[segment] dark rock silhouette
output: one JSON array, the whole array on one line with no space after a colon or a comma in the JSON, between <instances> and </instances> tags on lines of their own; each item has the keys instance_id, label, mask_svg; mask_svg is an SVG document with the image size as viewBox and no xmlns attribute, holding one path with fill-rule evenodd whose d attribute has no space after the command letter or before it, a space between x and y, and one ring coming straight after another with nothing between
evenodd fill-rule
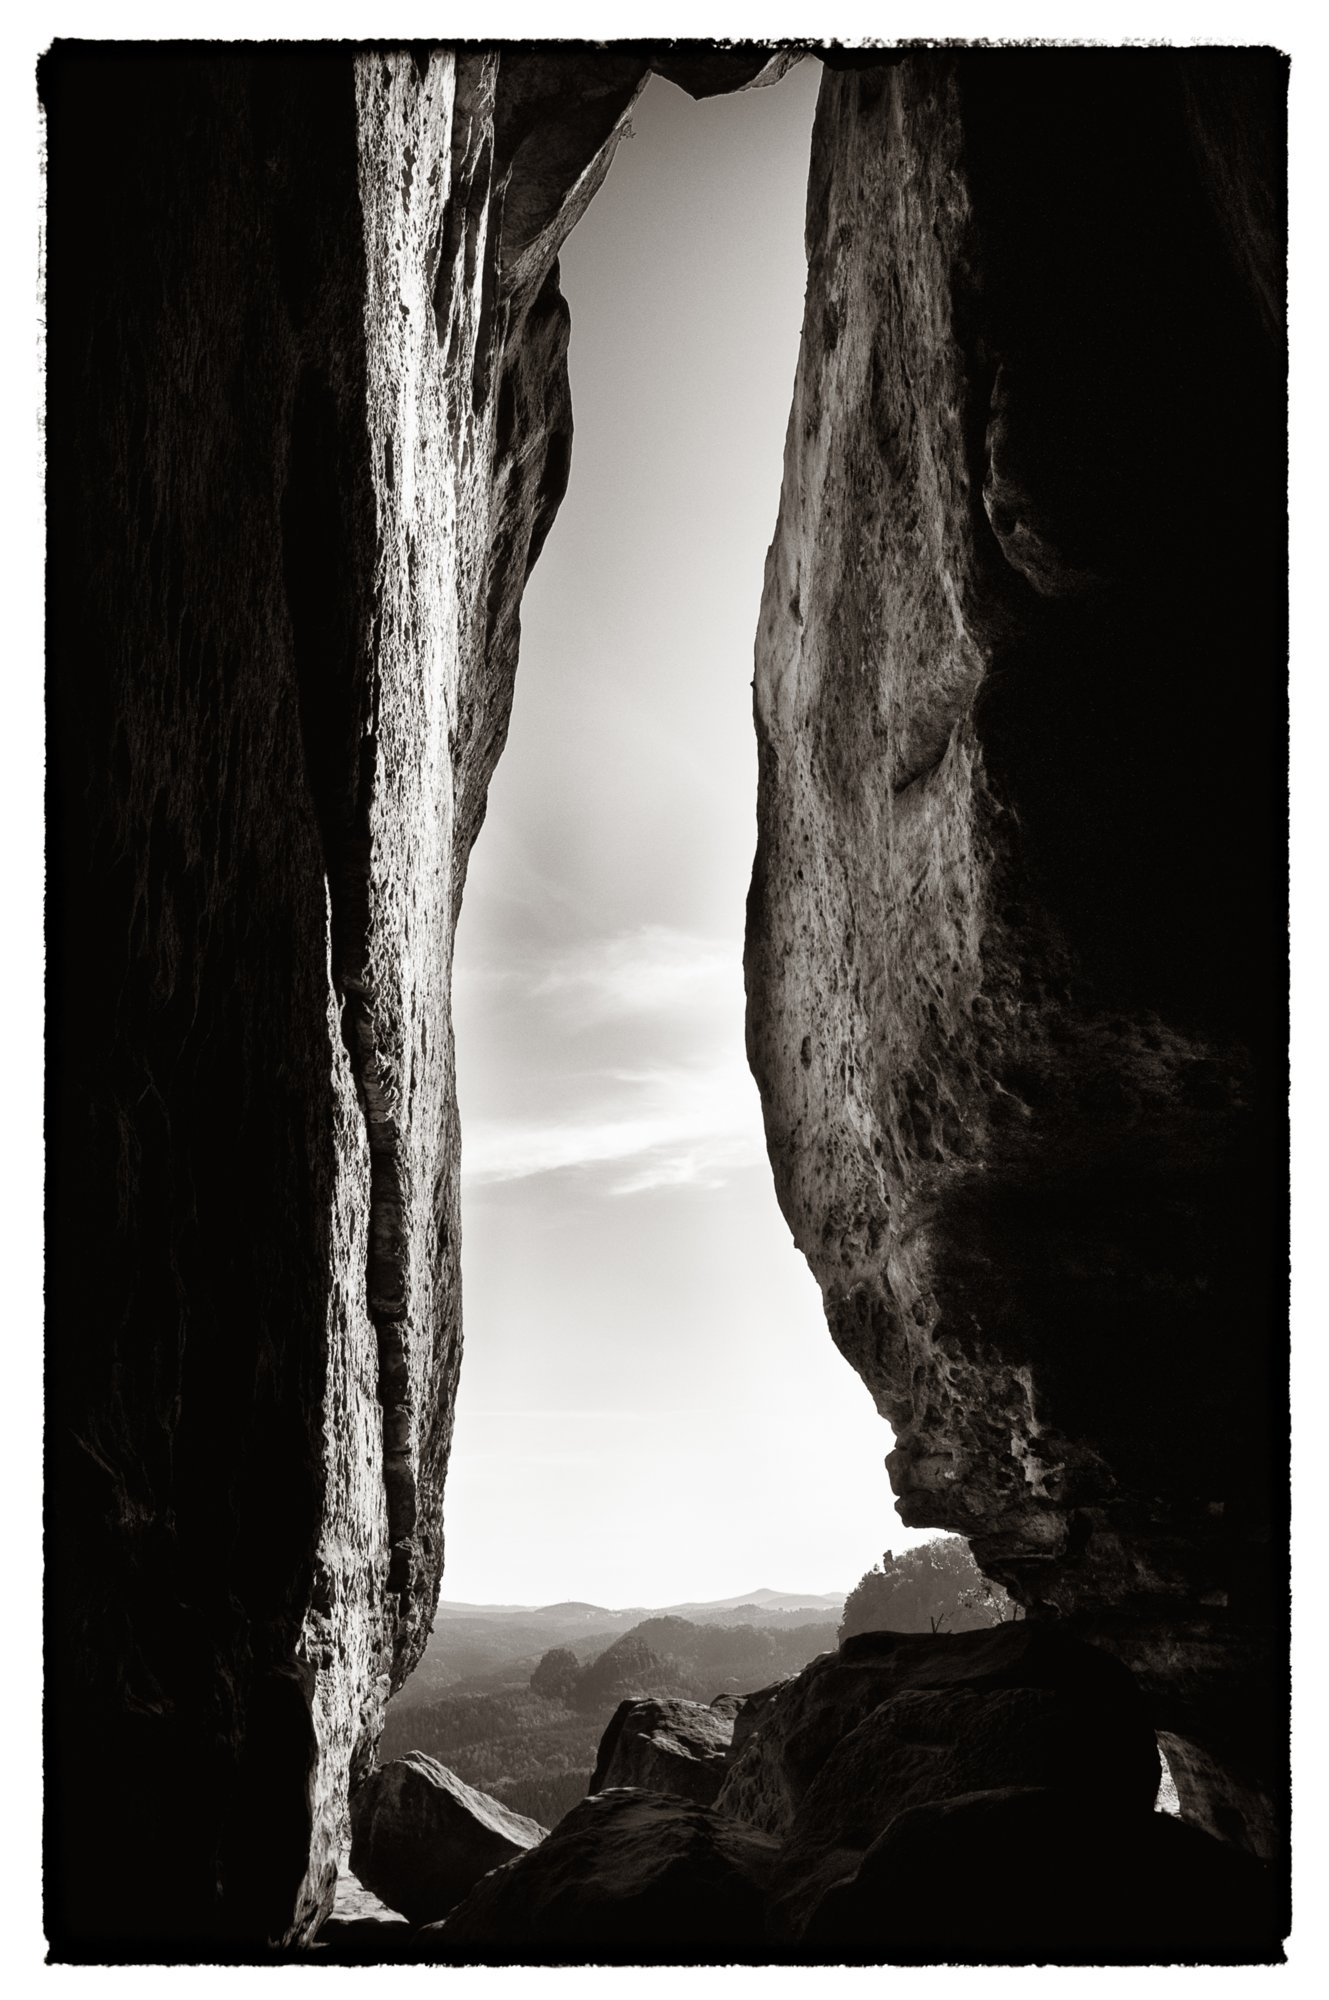
<instances>
[{"instance_id":1,"label":"dark rock silhouette","mask_svg":"<svg viewBox=\"0 0 1329 2000\"><path fill-rule=\"evenodd\" d=\"M604 177L650 53L216 48L60 43L40 66L48 144L49 1074L47 1924L57 1957L229 1956L310 1939L331 1907L347 1791L370 1769L387 1699L421 1656L439 1589L443 1492L460 1350L458 1151L448 986L453 926L491 772L507 734L523 587L566 487L572 432L557 248ZM702 89L774 78L783 56L700 53ZM82 1773L95 1763L122 1819L113 1843L86 1811Z\"/></svg>"},{"instance_id":2,"label":"dark rock silhouette","mask_svg":"<svg viewBox=\"0 0 1329 2000\"><path fill-rule=\"evenodd\" d=\"M621 1702L603 1736L588 1791L591 1795L607 1789L629 1787L686 1798L708 1805L713 1803L725 1773L734 1732L733 1701L724 1699L712 1708L685 1700L655 1699Z\"/></svg>"},{"instance_id":3,"label":"dark rock silhouette","mask_svg":"<svg viewBox=\"0 0 1329 2000\"><path fill-rule=\"evenodd\" d=\"M447 1921L421 1931L418 1955L436 1962L538 1962L549 1959L637 1962L665 1956L671 1962L716 1962L762 1954L765 1885L778 1843L691 1801L623 1788L586 1798L531 1854L488 1875Z\"/></svg>"},{"instance_id":4,"label":"dark rock silhouette","mask_svg":"<svg viewBox=\"0 0 1329 2000\"><path fill-rule=\"evenodd\" d=\"M1019 1788L982 1791L908 1808L872 1844L852 1878L825 1893L803 1935L806 1946L836 1962L1144 1964L1166 1962L1245 1962L1276 1957L1273 1895L1268 1866L1167 1815L1118 1812L1073 1790Z\"/></svg>"},{"instance_id":5,"label":"dark rock silhouette","mask_svg":"<svg viewBox=\"0 0 1329 2000\"><path fill-rule=\"evenodd\" d=\"M436 1760L417 1752L379 1767L351 1797L351 1869L361 1883L416 1926L444 1917L486 1873L539 1844L547 1830L466 1784Z\"/></svg>"},{"instance_id":6,"label":"dark rock silhouette","mask_svg":"<svg viewBox=\"0 0 1329 2000\"><path fill-rule=\"evenodd\" d=\"M572 427L557 249L594 194L652 64L701 92L773 79L781 52L133 48L58 43L41 65L48 148L47 1927L56 1959L244 1956L310 1941L332 1906L341 1815L428 1633L443 1561L442 1498L461 1348L457 1124L447 982L467 862L509 721L523 587L567 485ZM824 78L810 165L806 320L755 660L759 841L747 923L748 1040L781 1207L823 1290L832 1334L898 1434L890 1472L906 1522L954 1529L1036 1622L1063 1621L1129 1666L1194 1823L1277 1863L1273 1928L1286 1927L1287 1703L1283 799L1285 626L1284 59L1270 50L936 50L837 53ZM701 1807L612 1805L603 1793L577 1830L652 1826L751 1884ZM812 1777L768 1743L755 1792L790 1819ZM116 1839L87 1808L87 1770L117 1805Z\"/></svg>"},{"instance_id":7,"label":"dark rock silhouette","mask_svg":"<svg viewBox=\"0 0 1329 2000\"><path fill-rule=\"evenodd\" d=\"M717 1795L717 1809L781 1838L783 1845L773 1884L776 1935L798 1938L815 1902L834 1882L852 1873L864 1853L901 1811L953 1795L1014 1785L1057 1786L1110 1814L1151 1812L1160 1780L1158 1752L1144 1702L1124 1669L1112 1658L1048 1628L1022 1622L959 1635L861 1634L784 1685L760 1716Z\"/></svg>"},{"instance_id":8,"label":"dark rock silhouette","mask_svg":"<svg viewBox=\"0 0 1329 2000\"><path fill-rule=\"evenodd\" d=\"M1286 1825L1285 1361L1279 1196L1285 1173L1282 883L1285 598L1281 167L1286 61L1272 51L932 51L824 75L814 134L807 214L809 281L778 528L769 557L756 656L760 826L747 932L748 1042L782 1208L821 1285L833 1336L897 1433L889 1469L903 1520L969 1536L978 1564L1033 1614L1068 1617L1131 1665L1158 1725L1189 1746L1174 1764L1184 1812L1258 1852L1281 1853Z\"/></svg>"},{"instance_id":9,"label":"dark rock silhouette","mask_svg":"<svg viewBox=\"0 0 1329 2000\"><path fill-rule=\"evenodd\" d=\"M404 1919L358 1918L345 1919L334 1915L321 1926L311 1954L315 1963L352 1964L410 1963L414 1960L416 1928Z\"/></svg>"}]
</instances>

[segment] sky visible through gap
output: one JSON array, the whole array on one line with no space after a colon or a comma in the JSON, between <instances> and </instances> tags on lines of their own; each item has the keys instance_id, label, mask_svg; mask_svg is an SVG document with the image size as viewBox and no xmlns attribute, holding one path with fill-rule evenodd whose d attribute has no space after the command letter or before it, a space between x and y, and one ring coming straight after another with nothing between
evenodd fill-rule
<instances>
[{"instance_id":1,"label":"sky visible through gap","mask_svg":"<svg viewBox=\"0 0 1329 2000\"><path fill-rule=\"evenodd\" d=\"M776 86L697 104L659 78L640 99L605 185L563 249L575 431L570 489L526 593L513 722L471 866L459 931L454 986L462 1133L465 1348L445 1511L447 1601L658 1605L769 1588L823 1592L849 1587L880 1554L927 1538L898 1524L883 1463L892 1435L829 1338L816 1286L777 1208L743 1041L742 932L755 838L756 751L751 715L752 656L766 551L774 529L804 290L803 218L810 132L821 66L807 60Z\"/></svg>"}]
</instances>

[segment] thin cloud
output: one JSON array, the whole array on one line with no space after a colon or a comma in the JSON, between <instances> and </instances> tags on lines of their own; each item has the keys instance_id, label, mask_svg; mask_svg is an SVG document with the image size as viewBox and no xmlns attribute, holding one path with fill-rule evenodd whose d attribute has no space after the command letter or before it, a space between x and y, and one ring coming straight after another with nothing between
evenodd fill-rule
<instances>
[{"instance_id":1,"label":"thin cloud","mask_svg":"<svg viewBox=\"0 0 1329 2000\"><path fill-rule=\"evenodd\" d=\"M657 925L649 925L548 950L517 950L470 965L458 977L459 993L472 986L482 993L487 1005L498 995L512 1004L534 1004L580 1020L635 1017L686 1009L708 1016L715 1009L731 1015L736 993L741 1010L742 979L741 960L732 944Z\"/></svg>"},{"instance_id":2,"label":"thin cloud","mask_svg":"<svg viewBox=\"0 0 1329 2000\"><path fill-rule=\"evenodd\" d=\"M468 976L490 1049L496 1049L494 1014L502 1013L514 1063L520 1063L531 1086L519 1114L463 1106L463 1180L472 1188L560 1173L593 1174L604 1194L628 1196L673 1188L715 1188L765 1156L759 1102L742 1052L742 968L732 944L659 925L647 925L542 951L530 948L476 967ZM605 1060L587 1065L587 1030L600 1036ZM543 1074L526 1053L539 1046Z\"/></svg>"},{"instance_id":3,"label":"thin cloud","mask_svg":"<svg viewBox=\"0 0 1329 2000\"><path fill-rule=\"evenodd\" d=\"M476 1186L571 1170L634 1167L632 1172L615 1176L606 1191L623 1196L668 1187L721 1187L734 1171L764 1158L764 1144L756 1090L742 1061L734 1059L704 1065L607 1072L589 1080L595 1093L584 1117L542 1120L476 1119L463 1126L463 1179Z\"/></svg>"}]
</instances>

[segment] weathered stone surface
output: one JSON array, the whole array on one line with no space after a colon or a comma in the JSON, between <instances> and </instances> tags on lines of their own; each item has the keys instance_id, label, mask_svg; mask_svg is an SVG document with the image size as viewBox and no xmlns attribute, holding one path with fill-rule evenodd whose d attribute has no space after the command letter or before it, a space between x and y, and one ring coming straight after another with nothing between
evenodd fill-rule
<instances>
[{"instance_id":1,"label":"weathered stone surface","mask_svg":"<svg viewBox=\"0 0 1329 2000\"><path fill-rule=\"evenodd\" d=\"M1023 1621L962 1634L867 1633L854 1636L778 1689L734 1759L716 1808L783 1839L801 1838L805 1848L869 1845L893 1813L918 1795L979 1788L973 1781L952 1785L953 1758L982 1760L990 1751L1007 1773L982 1784L1048 1782L1043 1763L1036 1777L1021 1760L1026 1756L1060 1759L1059 1782L1079 1757L1086 1788L1128 1800L1142 1813L1151 1809L1159 1782L1159 1758L1145 1707L1125 1670L1112 1657L1046 1626ZM985 1703L992 1703L993 1738L983 1742ZM1012 1695L1054 1698L1051 1703L1010 1701ZM911 1708L925 1720L921 1731L908 1725Z\"/></svg>"},{"instance_id":2,"label":"weathered stone surface","mask_svg":"<svg viewBox=\"0 0 1329 2000\"><path fill-rule=\"evenodd\" d=\"M437 1760L417 1751L378 1767L351 1796L351 1867L358 1879L387 1905L418 1925L441 1919L458 1903L482 1876L539 1844L548 1830L463 1782Z\"/></svg>"},{"instance_id":3,"label":"weathered stone surface","mask_svg":"<svg viewBox=\"0 0 1329 2000\"><path fill-rule=\"evenodd\" d=\"M1281 1957L1268 1869L1253 1858L1165 1815L1118 1814L1081 1794L1051 1789L1007 1788L954 1797L902 1811L868 1851L854 1876L824 1895L803 1935L806 1953L851 1963L1056 1963L1277 1962Z\"/></svg>"},{"instance_id":4,"label":"weathered stone surface","mask_svg":"<svg viewBox=\"0 0 1329 2000\"><path fill-rule=\"evenodd\" d=\"M651 1699L620 1702L601 1740L588 1792L592 1795L609 1788L636 1788L712 1804L723 1780L734 1732L733 1712L681 1699Z\"/></svg>"},{"instance_id":5,"label":"weathered stone surface","mask_svg":"<svg viewBox=\"0 0 1329 2000\"><path fill-rule=\"evenodd\" d=\"M793 1676L786 1677L743 1698L735 1714L730 1762L733 1761L760 1723L778 1694L788 1685Z\"/></svg>"},{"instance_id":6,"label":"weathered stone surface","mask_svg":"<svg viewBox=\"0 0 1329 2000\"><path fill-rule=\"evenodd\" d=\"M778 1843L690 1801L624 1788L600 1793L574 1808L533 1852L487 1876L450 1918L421 1932L419 1956L442 1964L468 1961L537 1963L546 1958L583 1962L640 1962L663 1956L674 1962L718 1962L762 1954L764 1889Z\"/></svg>"},{"instance_id":7,"label":"weathered stone surface","mask_svg":"<svg viewBox=\"0 0 1329 2000\"><path fill-rule=\"evenodd\" d=\"M886 1700L837 1744L813 1779L795 1813L776 1874L779 1922L798 1936L820 1891L850 1872L866 1849L903 1811L966 1794L1018 1785L1054 1788L1115 1819L1152 1812L1159 1772L1156 1746L1138 1696L1113 1704L1079 1689L1049 1688L915 1690Z\"/></svg>"},{"instance_id":8,"label":"weathered stone surface","mask_svg":"<svg viewBox=\"0 0 1329 2000\"><path fill-rule=\"evenodd\" d=\"M71 45L47 58L49 652L48 1927L57 1957L301 1941L330 1908L347 1786L370 1765L385 1701L422 1649L442 1566L441 1501L460 1348L456 1116L448 1001L453 924L511 702L522 587L567 482L571 435L557 247L598 186L653 52L157 54L102 58ZM1060 50L839 57L822 94L810 186L808 314L758 649L759 835L748 944L749 1036L781 1202L823 1288L833 1333L899 1431L893 1474L906 1516L971 1534L983 1565L1029 1606L1073 1615L1130 1662L1168 1739L1186 1812L1267 1850L1284 1836L1281 1335L1265 1339L1281 1177L1280 912L1265 875L1280 811L1283 599L1280 58ZM717 87L719 57L675 47L656 64L694 89ZM83 1810L88 1767L121 1803L114 1844ZM734 52L738 82L771 74L752 50Z\"/></svg>"},{"instance_id":9,"label":"weathered stone surface","mask_svg":"<svg viewBox=\"0 0 1329 2000\"><path fill-rule=\"evenodd\" d=\"M1196 1748L1177 1768L1184 1809L1259 1847L1285 1809L1278 1667L1285 1628L1278 1216L1263 1194L1281 1183L1280 891L1269 866L1280 814L1284 580L1280 208L1283 59L1247 51L1241 89L1209 53L933 51L824 75L808 200L809 284L777 533L769 556L756 659L760 823L747 940L748 1037L782 1209L823 1290L831 1331L897 1433L890 1469L903 1519L969 1535L980 1564L1028 1607L1071 1614L1136 1670L1156 1720ZM1228 1774L1220 1796L1203 1776L1205 1758Z\"/></svg>"},{"instance_id":10,"label":"weathered stone surface","mask_svg":"<svg viewBox=\"0 0 1329 2000\"><path fill-rule=\"evenodd\" d=\"M42 64L48 143L50 1018L48 1413L51 1477L48 1928L57 1957L226 1950L307 1940L331 1907L347 1786L370 1766L386 1700L424 1646L442 1567L442 1494L460 1349L456 1115L448 996L453 926L489 777L508 723L522 586L564 489L572 440L556 251L603 176L649 56L579 50L549 67L534 51L99 53L62 44ZM111 1847L84 1811L83 1772L96 1766L122 1817ZM765 58L738 57L733 82L761 81Z\"/></svg>"},{"instance_id":11,"label":"weathered stone surface","mask_svg":"<svg viewBox=\"0 0 1329 2000\"><path fill-rule=\"evenodd\" d=\"M115 1950L115 1940L298 1940L330 1908L348 1781L370 1761L386 1701L424 1645L440 1576L442 1488L460 1349L456 1121L448 999L452 924L510 698L519 590L567 475L566 314L548 286L500 353L490 183L496 56L125 58L111 94L96 57L58 51L42 77L50 130L51 775L56 805L51 885L52 1031L62 1057L52 1080L50 1414L58 1529L50 1554L53 1627L51 1931L70 1952ZM128 1822L110 1854L77 1799L85 1737ZM523 432L497 445L502 382L517 379Z\"/></svg>"},{"instance_id":12,"label":"weathered stone surface","mask_svg":"<svg viewBox=\"0 0 1329 2000\"><path fill-rule=\"evenodd\" d=\"M49 133L50 1001L48 1384L48 1933L57 1954L110 1955L306 1935L330 1904L349 1762L380 1724L393 1652L377 1342L365 1292L371 1218L369 1143L329 963L329 869L321 818L340 804L364 703L375 502L366 449L365 260L352 66L306 58L216 60L167 52L115 61L64 48L42 72ZM114 1836L85 1798L89 1768L114 1802Z\"/></svg>"}]
</instances>

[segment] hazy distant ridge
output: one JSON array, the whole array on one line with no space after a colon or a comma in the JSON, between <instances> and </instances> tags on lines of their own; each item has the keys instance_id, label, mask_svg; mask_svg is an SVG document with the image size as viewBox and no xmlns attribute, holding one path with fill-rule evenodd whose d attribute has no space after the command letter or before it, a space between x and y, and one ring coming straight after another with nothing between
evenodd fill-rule
<instances>
[{"instance_id":1,"label":"hazy distant ridge","mask_svg":"<svg viewBox=\"0 0 1329 2000\"><path fill-rule=\"evenodd\" d=\"M511 1616L572 1618L579 1616L640 1619L644 1617L665 1615L692 1616L751 1607L777 1611L808 1609L827 1611L843 1608L848 1592L796 1593L761 1588L742 1595L702 1601L687 1601L660 1607L643 1606L608 1607L574 1599L540 1606L516 1604L476 1604L455 1600L439 1600L438 1612L477 1617Z\"/></svg>"}]
</instances>

